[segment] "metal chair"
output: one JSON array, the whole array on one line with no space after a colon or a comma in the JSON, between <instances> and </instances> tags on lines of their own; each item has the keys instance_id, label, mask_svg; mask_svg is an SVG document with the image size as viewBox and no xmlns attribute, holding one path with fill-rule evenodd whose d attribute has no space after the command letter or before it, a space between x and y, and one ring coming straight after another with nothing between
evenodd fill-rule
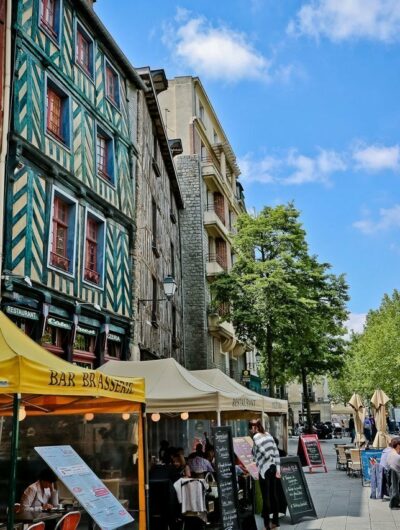
<instances>
[{"instance_id":1,"label":"metal chair","mask_svg":"<svg viewBox=\"0 0 400 530\"><path fill-rule=\"evenodd\" d=\"M63 516L57 523L55 527L55 530L76 530L81 518L81 515L79 511L71 511Z\"/></svg>"},{"instance_id":2,"label":"metal chair","mask_svg":"<svg viewBox=\"0 0 400 530\"><path fill-rule=\"evenodd\" d=\"M45 528L45 522L41 521L33 524L27 527L26 530L44 530Z\"/></svg>"}]
</instances>

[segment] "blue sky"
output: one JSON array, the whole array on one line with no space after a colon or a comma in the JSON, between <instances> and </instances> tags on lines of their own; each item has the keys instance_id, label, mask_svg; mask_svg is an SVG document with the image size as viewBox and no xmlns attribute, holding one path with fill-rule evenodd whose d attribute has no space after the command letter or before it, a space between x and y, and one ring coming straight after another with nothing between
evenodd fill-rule
<instances>
[{"instance_id":1,"label":"blue sky","mask_svg":"<svg viewBox=\"0 0 400 530\"><path fill-rule=\"evenodd\" d=\"M332 265L334 272L346 274L351 296L350 306L352 327L357 329L367 311L379 306L383 294L400 287L400 136L400 2L396 0L201 0L173 0L97 0L94 8L133 65L164 68L168 77L179 75L198 75L203 83L235 152L242 171L241 180L245 188L246 202L249 209L293 200L301 212L311 251Z\"/></svg>"}]
</instances>

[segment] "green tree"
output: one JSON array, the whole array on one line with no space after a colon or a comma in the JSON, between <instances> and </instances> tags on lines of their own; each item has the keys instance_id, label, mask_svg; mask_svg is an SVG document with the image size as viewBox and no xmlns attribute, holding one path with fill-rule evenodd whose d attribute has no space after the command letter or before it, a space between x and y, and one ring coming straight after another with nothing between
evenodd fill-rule
<instances>
[{"instance_id":1,"label":"green tree","mask_svg":"<svg viewBox=\"0 0 400 530\"><path fill-rule=\"evenodd\" d=\"M341 377L330 382L331 391L334 398L347 402L354 392L359 393L366 401L370 400L375 389L380 388L390 397L394 405L400 401L400 381L398 377L398 373L400 366L400 292L395 289L391 295L385 294L378 309L369 311L363 332L359 334L353 334L349 343L349 351Z\"/></svg>"},{"instance_id":2,"label":"green tree","mask_svg":"<svg viewBox=\"0 0 400 530\"><path fill-rule=\"evenodd\" d=\"M229 312L224 317L232 322L240 339L255 345L262 354L264 370L270 395L274 396L274 387L277 382L284 382L289 377L301 377L304 389L311 374L322 374L339 369L342 363L343 351L342 336L344 332L342 323L346 316L347 286L342 276L337 277L329 272L329 264L320 264L315 257L309 255L304 231L299 220L299 212L290 204L273 207L266 207L256 216L244 214L238 218L238 232L234 242L237 253L237 259L231 271L219 277L212 286L215 304L229 303ZM307 401L307 390L303 396Z\"/></svg>"}]
</instances>

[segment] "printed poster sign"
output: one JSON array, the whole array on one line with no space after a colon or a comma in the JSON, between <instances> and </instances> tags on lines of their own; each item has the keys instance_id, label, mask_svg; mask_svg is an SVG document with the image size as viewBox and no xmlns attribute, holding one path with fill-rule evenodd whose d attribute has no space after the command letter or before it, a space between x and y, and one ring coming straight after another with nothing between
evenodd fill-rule
<instances>
[{"instance_id":1,"label":"printed poster sign","mask_svg":"<svg viewBox=\"0 0 400 530\"><path fill-rule=\"evenodd\" d=\"M63 445L61 446L51 446L35 447L36 451L45 461L88 513L94 520L100 528L108 530L115 529L134 521L131 516L75 451L70 445Z\"/></svg>"},{"instance_id":2,"label":"printed poster sign","mask_svg":"<svg viewBox=\"0 0 400 530\"><path fill-rule=\"evenodd\" d=\"M371 479L371 469L374 465L378 465L382 456L383 449L373 449L371 450L361 450L360 453L361 459L362 481L363 485L369 484Z\"/></svg>"},{"instance_id":3,"label":"printed poster sign","mask_svg":"<svg viewBox=\"0 0 400 530\"><path fill-rule=\"evenodd\" d=\"M258 469L256 464L252 455L253 440L248 436L245 437L237 437L233 438L233 442L234 452L243 466L244 466L254 480L258 480Z\"/></svg>"}]
</instances>

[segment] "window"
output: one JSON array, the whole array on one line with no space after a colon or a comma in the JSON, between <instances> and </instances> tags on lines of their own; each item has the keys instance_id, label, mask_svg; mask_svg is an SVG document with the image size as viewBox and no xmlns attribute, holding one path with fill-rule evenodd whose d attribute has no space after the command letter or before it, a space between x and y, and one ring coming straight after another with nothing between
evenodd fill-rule
<instances>
[{"instance_id":1,"label":"window","mask_svg":"<svg viewBox=\"0 0 400 530\"><path fill-rule=\"evenodd\" d=\"M110 64L106 61L105 71L106 79L106 95L108 98L114 105L119 106L119 80L117 72L112 68Z\"/></svg>"},{"instance_id":2,"label":"window","mask_svg":"<svg viewBox=\"0 0 400 530\"><path fill-rule=\"evenodd\" d=\"M157 258L160 256L158 247L157 234L157 205L154 199L152 199L152 248L153 252Z\"/></svg>"},{"instance_id":3,"label":"window","mask_svg":"<svg viewBox=\"0 0 400 530\"><path fill-rule=\"evenodd\" d=\"M154 327L158 327L158 314L157 316L158 310L158 297L157 280L153 275L152 280L152 309L151 322Z\"/></svg>"},{"instance_id":4,"label":"window","mask_svg":"<svg viewBox=\"0 0 400 530\"><path fill-rule=\"evenodd\" d=\"M96 147L97 165L97 172L99 176L113 183L114 183L114 143L112 137L99 127L97 127Z\"/></svg>"},{"instance_id":5,"label":"window","mask_svg":"<svg viewBox=\"0 0 400 530\"><path fill-rule=\"evenodd\" d=\"M204 108L200 101L199 103L199 115L200 119L204 122Z\"/></svg>"},{"instance_id":6,"label":"window","mask_svg":"<svg viewBox=\"0 0 400 530\"><path fill-rule=\"evenodd\" d=\"M49 264L59 270L72 274L74 269L75 243L76 209L76 203L71 199L62 195L56 191L54 195L52 217L52 224L49 260Z\"/></svg>"},{"instance_id":7,"label":"window","mask_svg":"<svg viewBox=\"0 0 400 530\"><path fill-rule=\"evenodd\" d=\"M171 272L171 276L175 278L175 251L173 243L171 242L170 246L171 258L171 268L170 266Z\"/></svg>"},{"instance_id":8,"label":"window","mask_svg":"<svg viewBox=\"0 0 400 530\"><path fill-rule=\"evenodd\" d=\"M68 146L70 137L69 108L69 97L64 91L49 79L47 79L46 100L46 132L59 141Z\"/></svg>"},{"instance_id":9,"label":"window","mask_svg":"<svg viewBox=\"0 0 400 530\"><path fill-rule=\"evenodd\" d=\"M51 257L51 263L57 267L67 271L69 270L69 261L67 252L68 230L69 205L63 201L60 197L55 197L53 213L53 237Z\"/></svg>"},{"instance_id":10,"label":"window","mask_svg":"<svg viewBox=\"0 0 400 530\"><path fill-rule=\"evenodd\" d=\"M41 26L53 39L58 40L60 31L60 0L41 0L40 21Z\"/></svg>"},{"instance_id":11,"label":"window","mask_svg":"<svg viewBox=\"0 0 400 530\"><path fill-rule=\"evenodd\" d=\"M93 77L93 41L89 35L79 23L77 24L76 39L76 61L79 66L85 71L85 73L91 77Z\"/></svg>"},{"instance_id":12,"label":"window","mask_svg":"<svg viewBox=\"0 0 400 530\"><path fill-rule=\"evenodd\" d=\"M201 141L201 160L203 161L207 161L207 151L205 146Z\"/></svg>"},{"instance_id":13,"label":"window","mask_svg":"<svg viewBox=\"0 0 400 530\"><path fill-rule=\"evenodd\" d=\"M86 219L85 252L84 280L92 283L98 286L102 284L104 253L104 221L88 211Z\"/></svg>"}]
</instances>

